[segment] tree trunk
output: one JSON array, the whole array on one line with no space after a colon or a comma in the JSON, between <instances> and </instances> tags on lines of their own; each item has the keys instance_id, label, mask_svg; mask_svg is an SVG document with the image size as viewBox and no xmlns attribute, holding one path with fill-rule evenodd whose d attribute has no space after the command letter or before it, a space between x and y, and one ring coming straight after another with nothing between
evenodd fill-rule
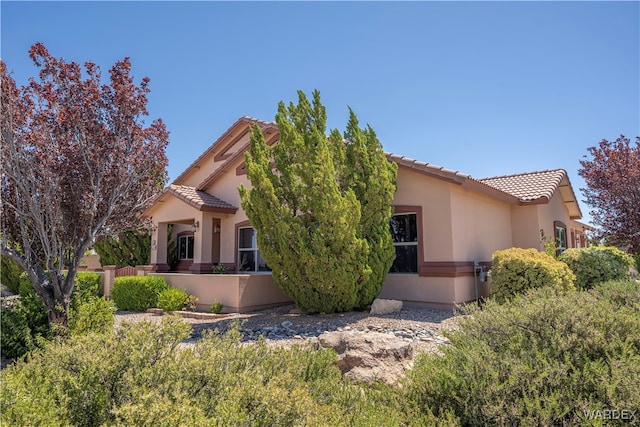
<instances>
[{"instance_id":1,"label":"tree trunk","mask_svg":"<svg viewBox=\"0 0 640 427\"><path fill-rule=\"evenodd\" d=\"M54 300L54 307L48 307L49 304L45 304L46 309L47 307L49 324L51 328L54 335L61 335L65 334L68 327L70 302L68 299L62 301L58 301Z\"/></svg>"}]
</instances>

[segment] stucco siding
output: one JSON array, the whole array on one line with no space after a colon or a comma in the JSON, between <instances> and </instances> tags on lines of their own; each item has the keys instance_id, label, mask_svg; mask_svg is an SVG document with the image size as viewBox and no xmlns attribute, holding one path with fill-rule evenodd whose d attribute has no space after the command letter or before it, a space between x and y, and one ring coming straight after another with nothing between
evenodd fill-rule
<instances>
[{"instance_id":1,"label":"stucco siding","mask_svg":"<svg viewBox=\"0 0 640 427\"><path fill-rule=\"evenodd\" d=\"M226 163L227 158L215 161L215 156L211 155L204 159L202 159L202 163L197 165L197 167L192 169L189 175L185 177L180 183L182 185L196 187L203 181ZM235 144L228 152L233 153L238 150L236 149L242 146L249 142L250 136L248 133L242 137L240 141ZM214 154L218 154L217 152L225 146L221 145ZM222 197L218 196L224 200L233 204L231 201L227 200ZM235 175L235 170L234 170L228 172L231 172Z\"/></svg>"},{"instance_id":2,"label":"stucco siding","mask_svg":"<svg viewBox=\"0 0 640 427\"><path fill-rule=\"evenodd\" d=\"M513 206L511 209L512 225L513 247L542 249L540 231L541 227L539 210L545 205L534 205L530 206Z\"/></svg>"},{"instance_id":3,"label":"stucco siding","mask_svg":"<svg viewBox=\"0 0 640 427\"><path fill-rule=\"evenodd\" d=\"M507 248L512 245L511 221L511 213L509 204L463 188L453 186L452 191L452 240L454 247L453 259L457 261L471 261L475 259L482 261L490 261L494 251Z\"/></svg>"},{"instance_id":4,"label":"stucco siding","mask_svg":"<svg viewBox=\"0 0 640 427\"><path fill-rule=\"evenodd\" d=\"M436 277L428 278L410 274L389 274L386 278L379 296L381 298L398 299L411 304L425 302L450 305L455 300L455 290L453 278Z\"/></svg>"},{"instance_id":5,"label":"stucco siding","mask_svg":"<svg viewBox=\"0 0 640 427\"><path fill-rule=\"evenodd\" d=\"M244 159L243 157L238 159L229 167L227 172L214 181L206 190L208 192L225 201L230 204L239 208L235 214L216 215L220 218L220 263L225 264L235 264L236 240L236 225L244 222L248 220L245 212L241 207L241 199L238 190L241 184L248 188L252 187L246 175L236 175L236 167L240 165Z\"/></svg>"},{"instance_id":6,"label":"stucco siding","mask_svg":"<svg viewBox=\"0 0 640 427\"><path fill-rule=\"evenodd\" d=\"M422 225L423 235L419 237L423 249L424 259L419 261L451 261L453 256L451 206L451 187L454 185L437 179L429 178L423 175L404 168L398 168L397 189L392 204L396 206L422 206Z\"/></svg>"},{"instance_id":7,"label":"stucco siding","mask_svg":"<svg viewBox=\"0 0 640 427\"><path fill-rule=\"evenodd\" d=\"M224 306L223 312L244 312L288 303L292 300L275 286L270 274L247 274L201 275L175 273L153 274L163 276L172 286L185 290L188 294L198 295L198 309L202 311L208 311L214 302L221 302Z\"/></svg>"},{"instance_id":8,"label":"stucco siding","mask_svg":"<svg viewBox=\"0 0 640 427\"><path fill-rule=\"evenodd\" d=\"M180 200L172 196L165 196L163 202L159 203L152 213L153 221L156 223L169 222L174 223L178 223L182 222L192 224L194 217L198 215L199 211Z\"/></svg>"},{"instance_id":9,"label":"stucco siding","mask_svg":"<svg viewBox=\"0 0 640 427\"><path fill-rule=\"evenodd\" d=\"M570 219L569 212L562 199L558 191L551 199L549 203L540 208L540 228L544 229L545 234L548 239L553 239L554 233L554 221L561 221L567 228L567 232L569 231Z\"/></svg>"}]
</instances>

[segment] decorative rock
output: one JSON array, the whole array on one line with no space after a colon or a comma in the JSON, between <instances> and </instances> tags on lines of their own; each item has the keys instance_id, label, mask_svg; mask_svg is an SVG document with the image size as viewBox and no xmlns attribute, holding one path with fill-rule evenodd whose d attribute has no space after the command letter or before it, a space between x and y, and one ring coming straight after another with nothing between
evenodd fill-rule
<instances>
[{"instance_id":1,"label":"decorative rock","mask_svg":"<svg viewBox=\"0 0 640 427\"><path fill-rule=\"evenodd\" d=\"M407 368L412 365L413 349L410 342L390 335L373 332L364 334L353 331L344 331L342 332L325 332L319 338L321 345L333 348L338 354L338 359L336 363L345 376L370 383L377 381L383 381L389 384L394 384Z\"/></svg>"},{"instance_id":2,"label":"decorative rock","mask_svg":"<svg viewBox=\"0 0 640 427\"><path fill-rule=\"evenodd\" d=\"M281 325L283 328L290 329L292 328L293 324L291 321L286 320L281 323Z\"/></svg>"},{"instance_id":3,"label":"decorative rock","mask_svg":"<svg viewBox=\"0 0 640 427\"><path fill-rule=\"evenodd\" d=\"M370 315L381 315L395 313L401 311L403 303L399 300L380 299L376 298L372 303L370 311Z\"/></svg>"}]
</instances>

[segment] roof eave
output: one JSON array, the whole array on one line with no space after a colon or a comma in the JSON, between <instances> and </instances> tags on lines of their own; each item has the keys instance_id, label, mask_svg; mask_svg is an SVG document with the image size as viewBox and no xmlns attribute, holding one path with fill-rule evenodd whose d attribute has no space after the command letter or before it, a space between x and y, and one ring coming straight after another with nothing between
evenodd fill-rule
<instances>
[{"instance_id":1,"label":"roof eave","mask_svg":"<svg viewBox=\"0 0 640 427\"><path fill-rule=\"evenodd\" d=\"M150 217L152 216L152 211L154 211L157 206L157 203L161 202L163 197L168 193L169 187L165 187L159 194L152 198L149 202L149 206L141 213L138 216L140 219Z\"/></svg>"},{"instance_id":2,"label":"roof eave","mask_svg":"<svg viewBox=\"0 0 640 427\"><path fill-rule=\"evenodd\" d=\"M518 199L518 205L523 206L548 204L550 200L548 197L544 196L534 199Z\"/></svg>"},{"instance_id":3,"label":"roof eave","mask_svg":"<svg viewBox=\"0 0 640 427\"><path fill-rule=\"evenodd\" d=\"M216 207L206 206L206 205L199 208L199 211L217 213L231 214L235 214L237 212L238 208L232 208Z\"/></svg>"}]
</instances>

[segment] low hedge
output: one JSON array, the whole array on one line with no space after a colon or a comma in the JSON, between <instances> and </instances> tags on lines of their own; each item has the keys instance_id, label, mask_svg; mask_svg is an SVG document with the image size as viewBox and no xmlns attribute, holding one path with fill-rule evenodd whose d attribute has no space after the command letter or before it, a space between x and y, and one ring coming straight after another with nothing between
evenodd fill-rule
<instances>
[{"instance_id":1,"label":"low hedge","mask_svg":"<svg viewBox=\"0 0 640 427\"><path fill-rule=\"evenodd\" d=\"M575 276L565 263L557 260L545 253L532 249L512 248L494 252L491 271L492 279L492 287L491 296L501 302L530 289L549 286L563 291L574 289Z\"/></svg>"},{"instance_id":2,"label":"low hedge","mask_svg":"<svg viewBox=\"0 0 640 427\"><path fill-rule=\"evenodd\" d=\"M571 249L565 250L558 259L568 264L576 277L576 286L580 289L590 289L596 285L611 280L620 280L630 277L629 268L634 262L631 256L614 247L587 247L589 248Z\"/></svg>"},{"instance_id":3,"label":"low hedge","mask_svg":"<svg viewBox=\"0 0 640 427\"><path fill-rule=\"evenodd\" d=\"M114 279L113 288L111 294L113 300L119 310L137 311L141 312L153 307L157 306L159 294L170 287L167 282L162 276L125 276Z\"/></svg>"}]
</instances>

